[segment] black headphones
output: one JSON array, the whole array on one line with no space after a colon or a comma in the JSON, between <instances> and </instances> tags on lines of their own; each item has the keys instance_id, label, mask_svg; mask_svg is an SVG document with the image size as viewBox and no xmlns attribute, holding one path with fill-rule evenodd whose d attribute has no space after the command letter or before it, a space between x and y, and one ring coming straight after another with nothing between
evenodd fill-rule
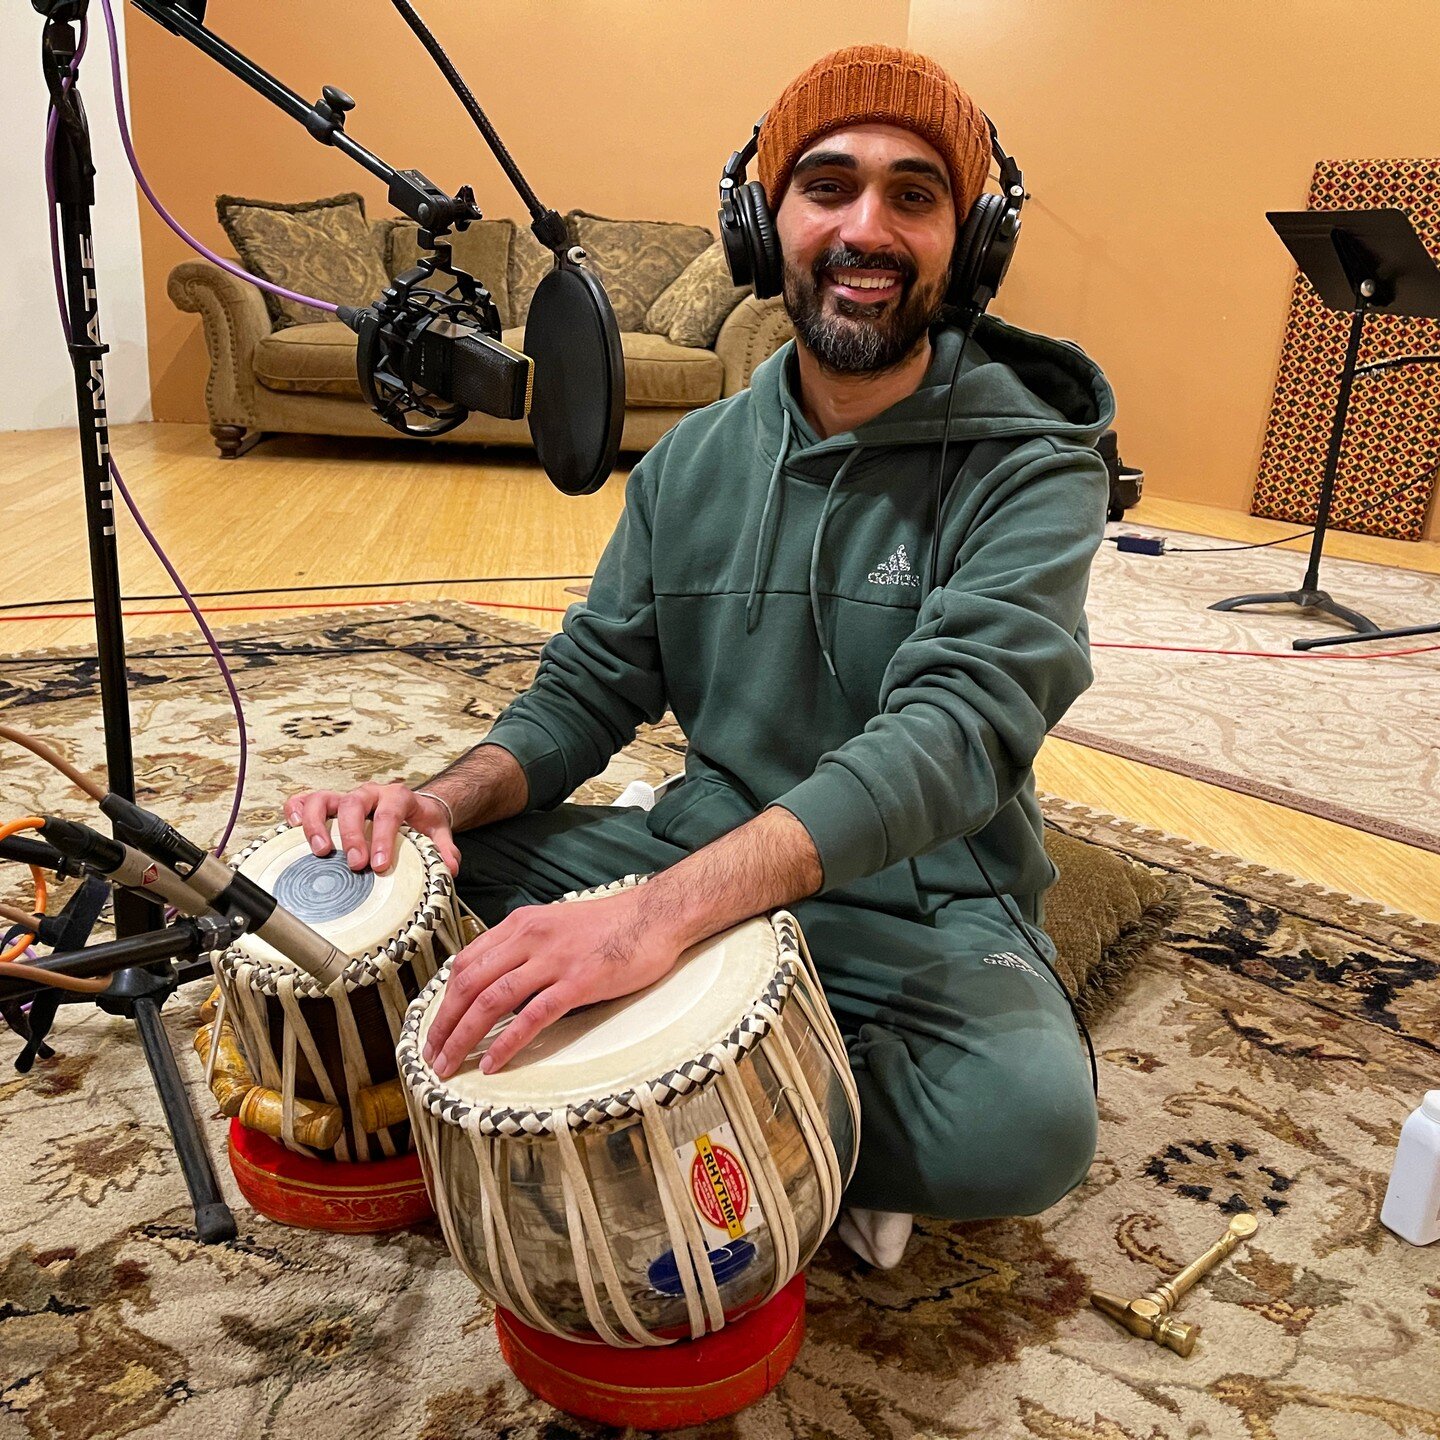
<instances>
[{"instance_id":1,"label":"black headphones","mask_svg":"<svg viewBox=\"0 0 1440 1440\"><path fill-rule=\"evenodd\" d=\"M1000 194L984 193L977 199L958 232L945 303L961 312L962 323L968 328L978 319L998 291L1012 260L1021 225L1020 211L1026 198L1021 171L1000 145L994 124L985 117L999 171ZM774 220L762 184L745 180L746 167L757 151L763 116L745 146L731 156L720 179L720 234L729 270L735 285L753 285L757 298L768 298L783 293L783 262Z\"/></svg>"}]
</instances>

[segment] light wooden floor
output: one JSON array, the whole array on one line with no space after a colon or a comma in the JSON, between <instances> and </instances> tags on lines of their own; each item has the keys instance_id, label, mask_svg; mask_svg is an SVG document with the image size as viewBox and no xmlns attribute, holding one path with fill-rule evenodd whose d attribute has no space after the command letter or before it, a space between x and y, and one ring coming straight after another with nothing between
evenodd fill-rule
<instances>
[{"instance_id":1,"label":"light wooden floor","mask_svg":"<svg viewBox=\"0 0 1440 1440\"><path fill-rule=\"evenodd\" d=\"M518 577L589 575L623 501L619 480L583 500L559 496L521 452L479 452L460 445L424 449L399 442L333 442L296 438L270 440L237 462L219 463L203 426L149 425L120 428L111 436L121 469L152 528L192 591L356 583L354 591L317 593L281 588L278 594L205 600L213 624L262 619L258 606L343 604L382 599L464 598L517 607L500 612L554 628L574 580ZM1036 765L1042 789L1440 921L1440 857L1159 770L1052 739ZM0 521L8 541L0 604L87 596L89 576L75 434L61 431L0 434ZM131 604L126 633L134 639L190 627L166 576L133 525L123 518L118 531L125 594L170 597ZM1294 528L1204 506L1150 499L1126 522L1192 530L1236 540L1266 540ZM19 622L0 617L6 651L94 642L88 601ZM1327 555L1440 573L1440 543L1402 543L1336 533L1327 542ZM484 583L377 588L379 581L492 576Z\"/></svg>"}]
</instances>

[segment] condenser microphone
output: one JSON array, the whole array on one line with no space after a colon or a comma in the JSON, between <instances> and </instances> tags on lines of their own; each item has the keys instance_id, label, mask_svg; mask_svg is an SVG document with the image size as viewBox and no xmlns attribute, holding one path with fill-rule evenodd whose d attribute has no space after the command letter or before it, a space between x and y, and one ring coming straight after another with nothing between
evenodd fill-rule
<instances>
[{"instance_id":1,"label":"condenser microphone","mask_svg":"<svg viewBox=\"0 0 1440 1440\"><path fill-rule=\"evenodd\" d=\"M100 803L100 808L112 822L121 845L134 847L179 877L186 895L172 903L186 913L193 913L191 896L198 896L204 907L199 913L214 912L244 925L246 930L266 942L327 989L348 965L351 958L282 906L264 888L193 843L158 816L111 792Z\"/></svg>"},{"instance_id":2,"label":"condenser microphone","mask_svg":"<svg viewBox=\"0 0 1440 1440\"><path fill-rule=\"evenodd\" d=\"M341 306L336 317L357 333L357 374L368 402L384 415L396 392L439 401L464 413L479 412L505 419L525 419L531 408L535 370L531 358L476 328L421 310L388 315L378 308ZM440 433L429 426L424 433Z\"/></svg>"},{"instance_id":3,"label":"condenser microphone","mask_svg":"<svg viewBox=\"0 0 1440 1440\"><path fill-rule=\"evenodd\" d=\"M44 816L39 831L60 854L118 886L161 899L185 914L197 917L209 913L210 908L204 897L185 883L175 872L134 847L85 825L53 816Z\"/></svg>"}]
</instances>

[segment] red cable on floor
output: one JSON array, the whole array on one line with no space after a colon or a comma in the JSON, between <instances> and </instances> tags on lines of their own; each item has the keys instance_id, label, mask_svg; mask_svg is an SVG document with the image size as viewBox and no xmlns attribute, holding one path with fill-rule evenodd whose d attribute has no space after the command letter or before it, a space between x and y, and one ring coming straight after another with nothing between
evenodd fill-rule
<instances>
[{"instance_id":1,"label":"red cable on floor","mask_svg":"<svg viewBox=\"0 0 1440 1440\"><path fill-rule=\"evenodd\" d=\"M218 606L205 607L204 613L310 610L329 608L361 608L365 606L390 606L406 604L423 603L412 599L332 602L308 602L281 604ZM61 619L94 619L94 612L50 612L45 614L0 616L0 623ZM479 607L513 609L563 614L567 607L555 607L466 600L461 602ZM127 618L189 614L189 610L183 609L129 610L121 612Z\"/></svg>"}]
</instances>

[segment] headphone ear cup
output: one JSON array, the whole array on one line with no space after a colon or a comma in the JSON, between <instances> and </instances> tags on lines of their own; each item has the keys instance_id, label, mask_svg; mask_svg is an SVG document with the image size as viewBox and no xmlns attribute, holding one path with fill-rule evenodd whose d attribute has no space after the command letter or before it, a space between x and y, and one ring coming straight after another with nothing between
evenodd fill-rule
<instances>
[{"instance_id":1,"label":"headphone ear cup","mask_svg":"<svg viewBox=\"0 0 1440 1440\"><path fill-rule=\"evenodd\" d=\"M987 255L1005 208L1004 199L998 195L982 194L975 202L957 241L946 302L950 306L968 311L975 305L977 293L981 287Z\"/></svg>"},{"instance_id":2,"label":"headphone ear cup","mask_svg":"<svg viewBox=\"0 0 1440 1440\"><path fill-rule=\"evenodd\" d=\"M733 191L724 197L719 215L719 228L724 256L733 284L738 287L752 284L754 276L753 254L744 213L739 202L739 191Z\"/></svg>"},{"instance_id":3,"label":"headphone ear cup","mask_svg":"<svg viewBox=\"0 0 1440 1440\"><path fill-rule=\"evenodd\" d=\"M738 207L743 217L742 226L746 233L751 263L751 282L757 297L763 299L779 295L783 289L783 265L778 237L763 186L758 181L749 181L739 188L737 197Z\"/></svg>"}]
</instances>

